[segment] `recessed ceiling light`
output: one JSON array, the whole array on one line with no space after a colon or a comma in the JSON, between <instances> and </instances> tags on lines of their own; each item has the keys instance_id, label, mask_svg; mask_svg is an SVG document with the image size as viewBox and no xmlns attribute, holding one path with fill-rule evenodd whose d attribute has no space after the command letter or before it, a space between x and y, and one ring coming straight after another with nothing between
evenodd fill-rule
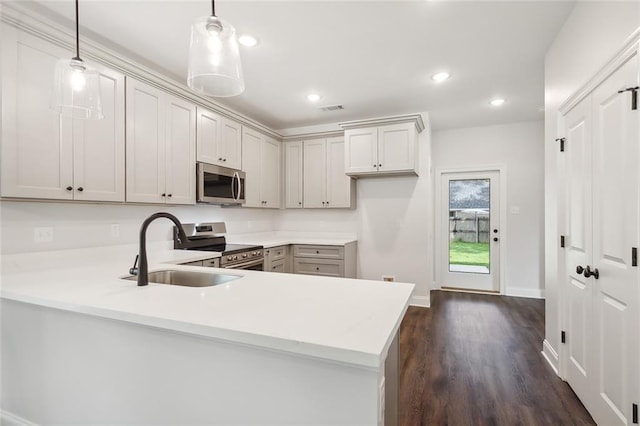
<instances>
[{"instance_id":1,"label":"recessed ceiling light","mask_svg":"<svg viewBox=\"0 0 640 426\"><path fill-rule=\"evenodd\" d=\"M437 82L438 83L442 82L450 78L450 74L446 72L440 72L436 74L435 74L431 77L433 81Z\"/></svg>"},{"instance_id":2,"label":"recessed ceiling light","mask_svg":"<svg viewBox=\"0 0 640 426\"><path fill-rule=\"evenodd\" d=\"M320 94L312 93L307 95L307 100L309 100L311 102L316 102L320 100L321 98Z\"/></svg>"},{"instance_id":3,"label":"recessed ceiling light","mask_svg":"<svg viewBox=\"0 0 640 426\"><path fill-rule=\"evenodd\" d=\"M500 106L504 104L506 100L502 98L498 98L491 100L490 103L493 106Z\"/></svg>"},{"instance_id":4,"label":"recessed ceiling light","mask_svg":"<svg viewBox=\"0 0 640 426\"><path fill-rule=\"evenodd\" d=\"M251 47L256 46L258 42L256 38L250 35L242 35L238 38L238 42L242 45L247 47Z\"/></svg>"}]
</instances>

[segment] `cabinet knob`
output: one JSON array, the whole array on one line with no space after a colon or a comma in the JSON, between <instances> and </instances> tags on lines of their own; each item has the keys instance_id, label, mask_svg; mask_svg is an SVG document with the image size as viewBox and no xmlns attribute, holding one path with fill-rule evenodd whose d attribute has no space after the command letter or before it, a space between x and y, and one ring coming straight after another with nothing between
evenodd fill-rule
<instances>
[{"instance_id":1,"label":"cabinet knob","mask_svg":"<svg viewBox=\"0 0 640 426\"><path fill-rule=\"evenodd\" d=\"M319 250L316 250L316 254L319 254Z\"/></svg>"},{"instance_id":2,"label":"cabinet knob","mask_svg":"<svg viewBox=\"0 0 640 426\"><path fill-rule=\"evenodd\" d=\"M83 187L79 187L78 186L77 191L81 192L85 189Z\"/></svg>"},{"instance_id":3,"label":"cabinet knob","mask_svg":"<svg viewBox=\"0 0 640 426\"><path fill-rule=\"evenodd\" d=\"M375 168L378 166L375 164L373 164L373 167Z\"/></svg>"},{"instance_id":4,"label":"cabinet knob","mask_svg":"<svg viewBox=\"0 0 640 426\"><path fill-rule=\"evenodd\" d=\"M319 267L316 267L316 271L319 271Z\"/></svg>"},{"instance_id":5,"label":"cabinet knob","mask_svg":"<svg viewBox=\"0 0 640 426\"><path fill-rule=\"evenodd\" d=\"M168 197L172 197L172 194L170 193L169 192Z\"/></svg>"},{"instance_id":6,"label":"cabinet knob","mask_svg":"<svg viewBox=\"0 0 640 426\"><path fill-rule=\"evenodd\" d=\"M226 162L228 160L225 158L224 157L223 162Z\"/></svg>"},{"instance_id":7,"label":"cabinet knob","mask_svg":"<svg viewBox=\"0 0 640 426\"><path fill-rule=\"evenodd\" d=\"M322 205L325 205L325 202L323 200Z\"/></svg>"},{"instance_id":8,"label":"cabinet knob","mask_svg":"<svg viewBox=\"0 0 640 426\"><path fill-rule=\"evenodd\" d=\"M219 161L223 161L223 158L221 157L217 160Z\"/></svg>"},{"instance_id":9,"label":"cabinet knob","mask_svg":"<svg viewBox=\"0 0 640 426\"><path fill-rule=\"evenodd\" d=\"M327 201L326 204L329 205L329 201Z\"/></svg>"},{"instance_id":10,"label":"cabinet knob","mask_svg":"<svg viewBox=\"0 0 640 426\"><path fill-rule=\"evenodd\" d=\"M162 193L161 195L162 197L166 197L166 193Z\"/></svg>"},{"instance_id":11,"label":"cabinet knob","mask_svg":"<svg viewBox=\"0 0 640 426\"><path fill-rule=\"evenodd\" d=\"M299 205L302 205L302 202L298 202Z\"/></svg>"},{"instance_id":12,"label":"cabinet knob","mask_svg":"<svg viewBox=\"0 0 640 426\"><path fill-rule=\"evenodd\" d=\"M274 266L271 268L275 270L276 268L276 266Z\"/></svg>"},{"instance_id":13,"label":"cabinet knob","mask_svg":"<svg viewBox=\"0 0 640 426\"><path fill-rule=\"evenodd\" d=\"M382 164L378 164L378 167L382 167Z\"/></svg>"},{"instance_id":14,"label":"cabinet knob","mask_svg":"<svg viewBox=\"0 0 640 426\"><path fill-rule=\"evenodd\" d=\"M66 189L68 191L72 191L73 189L73 187L71 186L67 186Z\"/></svg>"}]
</instances>

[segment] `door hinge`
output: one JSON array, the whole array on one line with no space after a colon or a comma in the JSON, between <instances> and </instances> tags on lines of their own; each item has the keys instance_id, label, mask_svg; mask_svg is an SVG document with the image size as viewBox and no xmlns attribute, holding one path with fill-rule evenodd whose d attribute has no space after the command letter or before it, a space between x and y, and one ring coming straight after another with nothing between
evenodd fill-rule
<instances>
[{"instance_id":1,"label":"door hinge","mask_svg":"<svg viewBox=\"0 0 640 426\"><path fill-rule=\"evenodd\" d=\"M636 247L632 247L632 258L631 260L633 268L638 266L637 254L637 250L638 251Z\"/></svg>"},{"instance_id":2,"label":"door hinge","mask_svg":"<svg viewBox=\"0 0 640 426\"><path fill-rule=\"evenodd\" d=\"M633 110L637 110L638 98L638 89L640 89L640 87L636 86L637 87L632 87L628 88L618 91L619 94L623 93L629 90L632 94L631 103L631 109Z\"/></svg>"},{"instance_id":3,"label":"door hinge","mask_svg":"<svg viewBox=\"0 0 640 426\"><path fill-rule=\"evenodd\" d=\"M563 138L556 138L555 140L556 142L560 142L560 152L564 152L565 150L565 144L566 138L562 137Z\"/></svg>"},{"instance_id":4,"label":"door hinge","mask_svg":"<svg viewBox=\"0 0 640 426\"><path fill-rule=\"evenodd\" d=\"M562 235L560 237L560 246L561 248L565 248L565 237L566 236Z\"/></svg>"},{"instance_id":5,"label":"door hinge","mask_svg":"<svg viewBox=\"0 0 640 426\"><path fill-rule=\"evenodd\" d=\"M638 405L634 403L633 405L632 403L632 423L634 424L638 424Z\"/></svg>"},{"instance_id":6,"label":"door hinge","mask_svg":"<svg viewBox=\"0 0 640 426\"><path fill-rule=\"evenodd\" d=\"M566 343L566 335L565 331L561 331L561 343Z\"/></svg>"}]
</instances>

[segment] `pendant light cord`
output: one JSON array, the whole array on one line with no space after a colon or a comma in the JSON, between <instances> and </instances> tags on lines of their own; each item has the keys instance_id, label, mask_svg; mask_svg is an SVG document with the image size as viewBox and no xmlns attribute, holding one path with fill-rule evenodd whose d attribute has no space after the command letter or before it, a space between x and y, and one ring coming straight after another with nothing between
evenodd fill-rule
<instances>
[{"instance_id":1,"label":"pendant light cord","mask_svg":"<svg viewBox=\"0 0 640 426\"><path fill-rule=\"evenodd\" d=\"M212 16L216 16L215 11L215 0L212 0Z\"/></svg>"},{"instance_id":2,"label":"pendant light cord","mask_svg":"<svg viewBox=\"0 0 640 426\"><path fill-rule=\"evenodd\" d=\"M81 60L79 53L79 21L78 4L78 0L75 0L75 11L76 31L76 55L77 56L72 59Z\"/></svg>"}]
</instances>

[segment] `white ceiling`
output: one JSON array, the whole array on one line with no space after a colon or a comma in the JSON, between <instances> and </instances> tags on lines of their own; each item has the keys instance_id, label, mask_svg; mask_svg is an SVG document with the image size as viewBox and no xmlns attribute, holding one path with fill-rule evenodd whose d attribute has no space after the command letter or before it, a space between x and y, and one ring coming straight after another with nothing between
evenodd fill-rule
<instances>
[{"instance_id":1,"label":"white ceiling","mask_svg":"<svg viewBox=\"0 0 640 426\"><path fill-rule=\"evenodd\" d=\"M217 15L233 24L239 33L250 33L259 39L259 46L241 49L247 91L237 97L216 99L274 129L280 129L429 110L433 128L437 129L542 120L544 54L573 7L574 2L554 1L397 1L217 1ZM210 1L82 0L80 4L81 35L90 35L109 45L141 60L179 81L186 81L190 25L194 18L210 13ZM74 18L73 0L53 1L40 0L29 6L40 10L43 5L48 15L68 24ZM429 77L440 70L448 70L453 76L443 84L435 84ZM507 97L505 105L497 109L487 103L494 97ZM344 111L320 112L319 106L342 104ZM324 96L316 105L305 99L312 90Z\"/></svg>"}]
</instances>

